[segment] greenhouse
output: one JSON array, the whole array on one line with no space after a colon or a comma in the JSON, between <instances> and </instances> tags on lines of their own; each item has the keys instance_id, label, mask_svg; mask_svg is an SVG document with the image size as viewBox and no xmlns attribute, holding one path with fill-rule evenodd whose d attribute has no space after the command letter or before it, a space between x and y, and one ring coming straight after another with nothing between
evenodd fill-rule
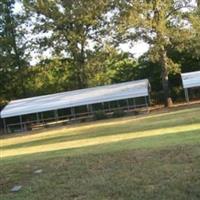
<instances>
[{"instance_id":1,"label":"greenhouse","mask_svg":"<svg viewBox=\"0 0 200 200\"><path fill-rule=\"evenodd\" d=\"M106 116L112 115L115 111L131 112L142 108L148 110L150 86L149 82L146 78L145 80L133 81L110 85L84 89L53 94L17 100L12 101L2 109L1 113L1 117L3 120L4 128L4 132L8 133L12 132L16 132L29 131L38 128L43 127L47 127L52 126L59 123L65 124L73 122L82 121L90 119L93 119L95 114L99 112L103 112Z\"/></svg>"},{"instance_id":2,"label":"greenhouse","mask_svg":"<svg viewBox=\"0 0 200 200\"><path fill-rule=\"evenodd\" d=\"M185 73L181 74L182 78L183 86L185 93L185 97L187 102L189 102L189 91L190 89L194 89L198 90L198 93L200 93L199 91L200 87L200 71L194 71L196 72Z\"/></svg>"}]
</instances>

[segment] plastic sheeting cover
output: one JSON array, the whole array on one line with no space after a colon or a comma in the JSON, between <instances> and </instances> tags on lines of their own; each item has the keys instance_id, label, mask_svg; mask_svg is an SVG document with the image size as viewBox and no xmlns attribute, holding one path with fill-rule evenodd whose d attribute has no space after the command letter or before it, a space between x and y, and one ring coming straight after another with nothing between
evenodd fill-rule
<instances>
[{"instance_id":1,"label":"plastic sheeting cover","mask_svg":"<svg viewBox=\"0 0 200 200\"><path fill-rule=\"evenodd\" d=\"M54 94L35 97L11 101L1 112L1 118L6 118L16 116L41 112L55 110L59 109L92 104L106 102L123 99L131 98L149 96L149 81L146 79L144 80L127 82L123 83L97 87L78 90Z\"/></svg>"},{"instance_id":2,"label":"plastic sheeting cover","mask_svg":"<svg viewBox=\"0 0 200 200\"><path fill-rule=\"evenodd\" d=\"M200 87L200 71L196 71L196 72L185 73L181 74L182 77L183 87L186 88Z\"/></svg>"}]
</instances>

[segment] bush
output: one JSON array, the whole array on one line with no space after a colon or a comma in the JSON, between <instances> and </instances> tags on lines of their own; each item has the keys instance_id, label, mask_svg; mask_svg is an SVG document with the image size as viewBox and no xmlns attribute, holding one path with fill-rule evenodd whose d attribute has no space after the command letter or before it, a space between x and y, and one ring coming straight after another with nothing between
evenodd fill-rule
<instances>
[{"instance_id":1,"label":"bush","mask_svg":"<svg viewBox=\"0 0 200 200\"><path fill-rule=\"evenodd\" d=\"M142 113L138 110L134 110L133 114L136 115L140 115Z\"/></svg>"},{"instance_id":2,"label":"bush","mask_svg":"<svg viewBox=\"0 0 200 200\"><path fill-rule=\"evenodd\" d=\"M116 118L121 117L123 117L125 114L124 110L116 110L115 112L114 110L112 117Z\"/></svg>"},{"instance_id":3,"label":"bush","mask_svg":"<svg viewBox=\"0 0 200 200\"><path fill-rule=\"evenodd\" d=\"M107 117L104 111L98 111L94 113L94 119L96 120L100 120L108 118Z\"/></svg>"}]
</instances>

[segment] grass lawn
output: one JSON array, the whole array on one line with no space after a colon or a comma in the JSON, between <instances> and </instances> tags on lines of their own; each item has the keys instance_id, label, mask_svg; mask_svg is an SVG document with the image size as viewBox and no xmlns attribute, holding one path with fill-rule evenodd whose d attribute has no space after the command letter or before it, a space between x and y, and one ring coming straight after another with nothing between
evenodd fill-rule
<instances>
[{"instance_id":1,"label":"grass lawn","mask_svg":"<svg viewBox=\"0 0 200 200\"><path fill-rule=\"evenodd\" d=\"M6 136L1 137L0 148L0 200L53 200L57 199L90 200L114 200L118 199L137 200L200 200L200 107L180 110L138 117L126 117L122 118L69 126L32 133ZM16 193L9 192L14 185L22 185L22 189ZM43 169L42 174L33 174L36 169Z\"/></svg>"}]
</instances>

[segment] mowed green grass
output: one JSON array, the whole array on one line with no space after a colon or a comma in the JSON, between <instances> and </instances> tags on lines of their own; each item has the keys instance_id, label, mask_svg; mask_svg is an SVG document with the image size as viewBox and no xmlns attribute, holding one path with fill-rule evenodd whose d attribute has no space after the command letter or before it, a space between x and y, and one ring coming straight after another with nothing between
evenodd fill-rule
<instances>
[{"instance_id":1,"label":"mowed green grass","mask_svg":"<svg viewBox=\"0 0 200 200\"><path fill-rule=\"evenodd\" d=\"M196 107L174 111L137 117L127 117L84 124L73 125L54 129L44 130L39 132L16 135L5 136L1 137L0 154L1 154L0 171L0 200L12 200L76 199L95 200L114 199L162 200L175 199L186 200L191 199L193 200L200 199L200 107ZM11 193L10 190L14 185L22 185L22 189L16 193ZM33 174L36 169L42 169L44 173L38 174Z\"/></svg>"}]
</instances>

